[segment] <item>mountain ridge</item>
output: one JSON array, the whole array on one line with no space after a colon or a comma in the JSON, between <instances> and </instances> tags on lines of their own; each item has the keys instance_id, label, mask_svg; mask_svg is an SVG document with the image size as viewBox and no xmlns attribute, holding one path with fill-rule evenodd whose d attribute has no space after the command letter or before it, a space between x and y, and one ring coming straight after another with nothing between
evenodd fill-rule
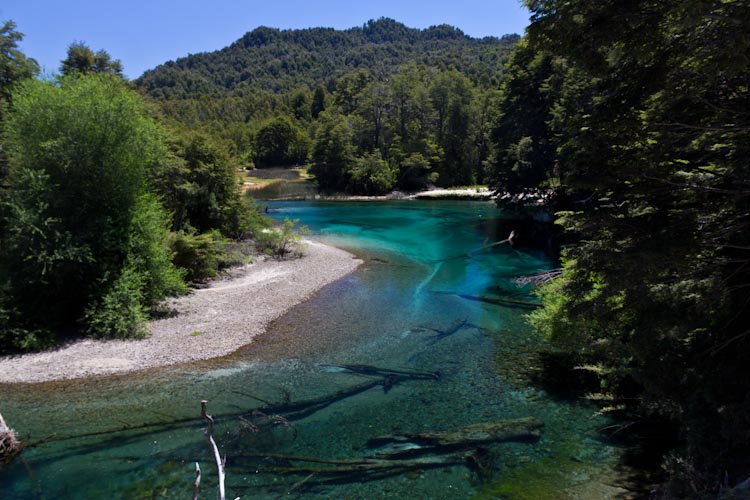
<instances>
[{"instance_id":1,"label":"mountain ridge","mask_svg":"<svg viewBox=\"0 0 750 500\"><path fill-rule=\"evenodd\" d=\"M390 18L381 18L357 27L340 30L322 27L299 29L281 29L262 26L248 32L230 45L219 50L188 55L147 70L135 83L149 95L159 100L192 98L204 95L219 96L251 90L281 93L305 86L311 88L320 84L328 85L344 74L364 68L378 78L384 78L396 72L398 67L411 62L442 68L454 68L477 82L496 83L512 48L520 37L514 34L497 37L472 38L458 28L445 24L432 26L425 29L411 28Z\"/></svg>"}]
</instances>

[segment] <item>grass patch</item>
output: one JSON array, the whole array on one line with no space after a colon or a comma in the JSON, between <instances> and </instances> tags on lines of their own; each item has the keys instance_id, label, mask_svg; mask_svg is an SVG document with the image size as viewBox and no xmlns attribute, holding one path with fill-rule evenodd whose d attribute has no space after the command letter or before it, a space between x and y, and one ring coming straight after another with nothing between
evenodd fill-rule
<instances>
[{"instance_id":1,"label":"grass patch","mask_svg":"<svg viewBox=\"0 0 750 500\"><path fill-rule=\"evenodd\" d=\"M297 167L295 168L275 168L257 169L240 174L243 193L252 198L261 200L282 199L308 199L313 198L318 194L317 187L313 176L309 174L306 167Z\"/></svg>"}]
</instances>

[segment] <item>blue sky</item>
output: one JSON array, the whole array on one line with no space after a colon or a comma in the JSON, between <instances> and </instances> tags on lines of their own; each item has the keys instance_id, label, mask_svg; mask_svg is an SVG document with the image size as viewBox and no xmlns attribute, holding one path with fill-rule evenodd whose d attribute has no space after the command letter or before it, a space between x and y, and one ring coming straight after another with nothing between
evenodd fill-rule
<instances>
[{"instance_id":1,"label":"blue sky","mask_svg":"<svg viewBox=\"0 0 750 500\"><path fill-rule=\"evenodd\" d=\"M522 34L530 16L519 0L434 0L430 1L380 0L365 2L338 0L184 0L179 2L132 0L128 1L86 0L3 0L0 4L0 21L14 20L25 37L21 47L25 54L36 59L46 72L57 72L69 44L74 41L86 42L93 50L104 49L113 57L122 61L126 76L136 78L146 70L164 62L193 53L213 51L227 46L247 32L261 25L285 29L323 26L343 29L361 25L371 18L390 17L416 29L444 23L456 26L473 37L496 36L512 33Z\"/></svg>"}]
</instances>

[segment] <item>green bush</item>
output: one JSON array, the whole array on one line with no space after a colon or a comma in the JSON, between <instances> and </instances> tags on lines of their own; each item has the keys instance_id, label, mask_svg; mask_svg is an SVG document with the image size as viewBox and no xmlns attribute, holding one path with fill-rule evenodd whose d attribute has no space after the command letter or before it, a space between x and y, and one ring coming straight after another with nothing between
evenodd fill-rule
<instances>
[{"instance_id":1,"label":"green bush","mask_svg":"<svg viewBox=\"0 0 750 500\"><path fill-rule=\"evenodd\" d=\"M100 300L89 307L85 314L86 331L91 336L101 338L144 338L148 332L146 326L148 316L143 289L145 288L143 275L131 267L126 267L118 278Z\"/></svg>"},{"instance_id":2,"label":"green bush","mask_svg":"<svg viewBox=\"0 0 750 500\"><path fill-rule=\"evenodd\" d=\"M290 257L299 256L302 254L301 243L303 235L309 234L309 229L305 226L297 226L299 219L291 220L285 217L285 220L277 227L260 231L255 236L256 247L263 253L278 259L282 259Z\"/></svg>"},{"instance_id":3,"label":"green bush","mask_svg":"<svg viewBox=\"0 0 750 500\"><path fill-rule=\"evenodd\" d=\"M223 270L232 266L244 264L249 260L249 249L247 244L234 242L222 236L218 229L202 234L195 234L183 232L173 233L170 238L170 245L174 253L173 260L175 265L185 271L185 278L192 282L202 282L215 277Z\"/></svg>"},{"instance_id":4,"label":"green bush","mask_svg":"<svg viewBox=\"0 0 750 500\"><path fill-rule=\"evenodd\" d=\"M381 195L390 192L394 187L397 177L397 169L390 166L381 156L380 152L376 152L364 156L356 160L354 165L350 170L350 178L347 190L353 193L367 195Z\"/></svg>"},{"instance_id":5,"label":"green bush","mask_svg":"<svg viewBox=\"0 0 750 500\"><path fill-rule=\"evenodd\" d=\"M148 118L142 100L119 79L99 76L63 77L57 82L30 80L19 86L4 124L11 168L3 215L5 231L0 237L0 281L9 287L2 306L7 324L2 328L6 337L13 336L11 349L35 348L47 341L43 332L80 330L98 336L142 336L147 312L159 299L186 290L180 273L172 264L166 241L169 219L154 195L149 194L148 173L165 160L166 152L163 135L157 124Z\"/></svg>"}]
</instances>

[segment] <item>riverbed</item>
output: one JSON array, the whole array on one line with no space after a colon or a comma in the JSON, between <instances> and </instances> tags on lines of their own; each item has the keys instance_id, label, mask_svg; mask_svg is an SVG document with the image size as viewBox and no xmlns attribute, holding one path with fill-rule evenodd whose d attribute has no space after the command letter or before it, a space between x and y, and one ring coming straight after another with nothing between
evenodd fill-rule
<instances>
[{"instance_id":1,"label":"riverbed","mask_svg":"<svg viewBox=\"0 0 750 500\"><path fill-rule=\"evenodd\" d=\"M25 461L0 471L0 498L190 498L196 461L203 467L202 498L214 497L215 475L200 416L200 400L208 400L208 411L216 418L215 437L227 459L227 497L352 499L575 498L573 491L613 464L618 451L599 440L596 429L608 423L583 401L559 400L528 383L524 374L538 342L524 320L531 307L480 300L492 296L534 301L528 290L518 288L512 278L545 270L553 264L542 253L492 243L504 240L499 210L487 202L394 201L373 203L271 202L272 217L300 219L320 241L346 249L365 261L356 272L328 286L280 318L250 344L225 358L116 376L1 388L3 416L20 432L33 440L53 436L57 439L25 451ZM405 470L378 478L320 473L279 474L267 472L296 465L288 459L257 458L271 454L355 461L374 452L366 443L375 436L450 430L473 424L533 416L545 423L539 441L485 445L489 467L482 475L466 464ZM252 410L325 397L374 380L375 376L349 369L361 365L393 371L436 375L384 384L334 401L300 418L275 419Z\"/></svg>"}]
</instances>

